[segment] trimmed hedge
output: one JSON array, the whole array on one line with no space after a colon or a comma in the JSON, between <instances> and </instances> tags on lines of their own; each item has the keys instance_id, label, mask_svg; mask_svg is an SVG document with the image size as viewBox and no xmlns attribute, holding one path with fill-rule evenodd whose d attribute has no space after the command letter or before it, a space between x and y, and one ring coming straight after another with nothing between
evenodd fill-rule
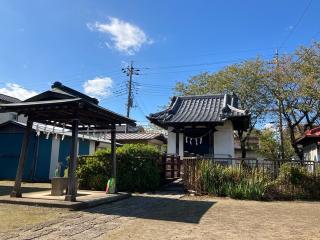
<instances>
[{"instance_id":1,"label":"trimmed hedge","mask_svg":"<svg viewBox=\"0 0 320 240\"><path fill-rule=\"evenodd\" d=\"M160 151L154 146L142 144L126 144L116 150L117 158L117 187L119 191L143 192L156 190L160 183L160 175L158 167L158 162L161 157ZM105 190L106 184L111 175L112 167L110 153L110 149L106 149L95 152L97 153L92 158L88 157L79 162L78 175L80 187L85 189L100 190Z\"/></svg>"}]
</instances>

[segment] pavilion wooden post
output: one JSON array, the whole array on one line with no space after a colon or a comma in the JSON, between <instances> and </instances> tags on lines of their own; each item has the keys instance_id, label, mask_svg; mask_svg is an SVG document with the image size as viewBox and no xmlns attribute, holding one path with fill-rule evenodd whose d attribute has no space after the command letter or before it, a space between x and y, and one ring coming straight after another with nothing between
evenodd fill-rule
<instances>
[{"instance_id":1,"label":"pavilion wooden post","mask_svg":"<svg viewBox=\"0 0 320 240\"><path fill-rule=\"evenodd\" d=\"M116 185L117 183L117 170L116 153L116 129L115 124L112 124L111 133L111 150L112 168L112 177L113 177L115 181L114 180L115 186L115 194L117 191Z\"/></svg>"},{"instance_id":2,"label":"pavilion wooden post","mask_svg":"<svg viewBox=\"0 0 320 240\"><path fill-rule=\"evenodd\" d=\"M24 132L23 140L21 148L19 160L18 167L16 175L15 182L13 189L10 195L10 197L22 197L21 188L21 183L24 170L25 163L27 155L28 150L28 146L30 138L31 131L32 129L33 121L29 120L27 121L27 125Z\"/></svg>"},{"instance_id":3,"label":"pavilion wooden post","mask_svg":"<svg viewBox=\"0 0 320 240\"><path fill-rule=\"evenodd\" d=\"M214 157L214 130L215 132L214 128L212 129L210 129L208 137L209 137L209 155L213 157Z\"/></svg>"},{"instance_id":4,"label":"pavilion wooden post","mask_svg":"<svg viewBox=\"0 0 320 240\"><path fill-rule=\"evenodd\" d=\"M68 189L67 193L65 197L65 201L76 201L77 189L77 183L76 170L77 166L78 150L78 129L79 121L80 120L77 119L73 120L72 129L72 137L71 148L68 173Z\"/></svg>"}]
</instances>

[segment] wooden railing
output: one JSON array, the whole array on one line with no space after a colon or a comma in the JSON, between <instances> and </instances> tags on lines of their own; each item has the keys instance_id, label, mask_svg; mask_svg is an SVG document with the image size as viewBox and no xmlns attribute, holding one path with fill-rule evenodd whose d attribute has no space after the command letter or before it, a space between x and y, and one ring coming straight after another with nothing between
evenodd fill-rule
<instances>
[{"instance_id":1,"label":"wooden railing","mask_svg":"<svg viewBox=\"0 0 320 240\"><path fill-rule=\"evenodd\" d=\"M161 173L161 178L165 180L173 180L181 177L182 163L182 162L179 156L175 155L165 154L162 156L162 160L159 166Z\"/></svg>"}]
</instances>

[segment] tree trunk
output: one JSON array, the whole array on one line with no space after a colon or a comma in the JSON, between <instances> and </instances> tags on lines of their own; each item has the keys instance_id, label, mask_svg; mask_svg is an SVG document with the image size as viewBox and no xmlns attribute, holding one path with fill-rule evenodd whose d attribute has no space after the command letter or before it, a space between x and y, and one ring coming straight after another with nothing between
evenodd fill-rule
<instances>
[{"instance_id":1,"label":"tree trunk","mask_svg":"<svg viewBox=\"0 0 320 240\"><path fill-rule=\"evenodd\" d=\"M303 159L303 151L302 153L301 149L299 149L297 144L296 143L296 139L294 133L294 127L290 125L289 124L290 138L291 144L294 149L294 150L296 154L299 158L302 163Z\"/></svg>"},{"instance_id":2,"label":"tree trunk","mask_svg":"<svg viewBox=\"0 0 320 240\"><path fill-rule=\"evenodd\" d=\"M247 154L246 147L246 142L248 138L247 136L245 137L243 137L243 132L242 130L238 130L238 136L240 144L241 152L241 158L246 158L246 152ZM248 136L248 133L247 134Z\"/></svg>"},{"instance_id":3,"label":"tree trunk","mask_svg":"<svg viewBox=\"0 0 320 240\"><path fill-rule=\"evenodd\" d=\"M246 158L246 152L247 154L246 147L246 141L242 140L240 140L241 152L241 156L242 158Z\"/></svg>"}]
</instances>

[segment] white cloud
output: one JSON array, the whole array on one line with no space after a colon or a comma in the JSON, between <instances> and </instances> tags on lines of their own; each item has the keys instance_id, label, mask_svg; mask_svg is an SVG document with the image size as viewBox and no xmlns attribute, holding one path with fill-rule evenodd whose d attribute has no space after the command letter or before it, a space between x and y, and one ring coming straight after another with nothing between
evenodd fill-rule
<instances>
[{"instance_id":1,"label":"white cloud","mask_svg":"<svg viewBox=\"0 0 320 240\"><path fill-rule=\"evenodd\" d=\"M6 87L0 88L0 93L23 100L27 99L33 96L38 94L38 93L32 90L28 90L17 84L11 83L6 83L5 86Z\"/></svg>"},{"instance_id":2,"label":"white cloud","mask_svg":"<svg viewBox=\"0 0 320 240\"><path fill-rule=\"evenodd\" d=\"M112 86L112 79L108 77L100 78L102 77L96 77L96 78L86 81L83 85L84 90L85 94L90 95L90 96L99 98L100 97L108 97L111 93L110 89Z\"/></svg>"},{"instance_id":3,"label":"white cloud","mask_svg":"<svg viewBox=\"0 0 320 240\"><path fill-rule=\"evenodd\" d=\"M106 43L109 48L114 48L121 52L128 53L126 54L132 55L139 51L143 44L152 44L153 40L146 35L142 29L135 25L113 17L109 17L110 23L101 23L97 22L94 24L87 24L88 29L97 31L111 35L111 40L114 44Z\"/></svg>"},{"instance_id":4,"label":"white cloud","mask_svg":"<svg viewBox=\"0 0 320 240\"><path fill-rule=\"evenodd\" d=\"M264 129L267 129L271 131L276 131L276 127L274 123L267 123L264 125Z\"/></svg>"}]
</instances>

